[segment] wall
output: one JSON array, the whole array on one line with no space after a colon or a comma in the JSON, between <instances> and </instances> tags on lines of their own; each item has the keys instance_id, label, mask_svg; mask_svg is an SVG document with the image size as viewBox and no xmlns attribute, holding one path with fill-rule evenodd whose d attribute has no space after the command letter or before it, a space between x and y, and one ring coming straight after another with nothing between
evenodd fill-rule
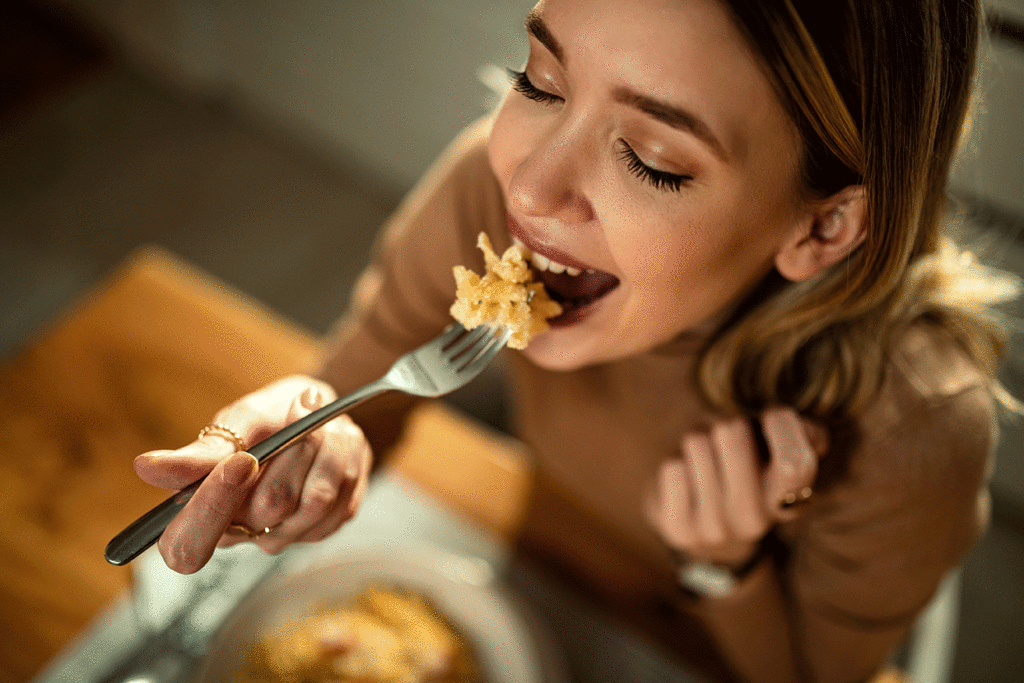
<instances>
[{"instance_id":1,"label":"wall","mask_svg":"<svg viewBox=\"0 0 1024 683\"><path fill-rule=\"evenodd\" d=\"M408 187L460 128L487 109L489 89L481 83L479 71L484 65L517 66L526 55L521 21L533 0L375 0L371 1L279 0L65 0L110 33L134 56L187 90L204 92L256 110L265 118L349 163L353 161L400 191ZM1012 216L1024 217L1024 128L1020 111L1024 96L1024 49L997 38L990 42L990 62L982 80L984 94L970 147L953 174L953 189ZM1024 24L1024 0L988 0L990 10Z\"/></svg>"},{"instance_id":2,"label":"wall","mask_svg":"<svg viewBox=\"0 0 1024 683\"><path fill-rule=\"evenodd\" d=\"M981 97L971 137L960 163L954 171L951 181L954 190L982 200L1019 223L1024 223L1024 45L994 34L986 43L980 80ZM1024 0L994 0L989 3L990 11L1024 26Z\"/></svg>"},{"instance_id":3,"label":"wall","mask_svg":"<svg viewBox=\"0 0 1024 683\"><path fill-rule=\"evenodd\" d=\"M300 0L162 0L65 0L119 42L134 57L187 90L225 99L258 111L260 116L351 164L359 165L400 190L409 186L461 128L485 112L494 101L477 72L485 65L518 66L527 53L522 21L532 0L371 0L357 2Z\"/></svg>"}]
</instances>

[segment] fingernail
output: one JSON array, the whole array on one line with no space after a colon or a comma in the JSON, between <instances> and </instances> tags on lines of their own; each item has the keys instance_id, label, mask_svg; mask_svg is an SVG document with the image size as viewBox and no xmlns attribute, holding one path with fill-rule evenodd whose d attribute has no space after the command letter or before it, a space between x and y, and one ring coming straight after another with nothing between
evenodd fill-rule
<instances>
[{"instance_id":1,"label":"fingernail","mask_svg":"<svg viewBox=\"0 0 1024 683\"><path fill-rule=\"evenodd\" d=\"M312 386L303 391L300 397L300 404L307 409L311 410L315 410L319 408L322 402L322 399L320 391L318 387Z\"/></svg>"},{"instance_id":2,"label":"fingernail","mask_svg":"<svg viewBox=\"0 0 1024 683\"><path fill-rule=\"evenodd\" d=\"M237 452L230 457L225 463L222 471L223 480L230 485L234 486L238 486L246 482L252 473L256 463L255 458L244 452Z\"/></svg>"},{"instance_id":3,"label":"fingernail","mask_svg":"<svg viewBox=\"0 0 1024 683\"><path fill-rule=\"evenodd\" d=\"M808 436L808 439L815 453L819 456L825 455L829 449L829 438L828 431L822 426L805 418L800 419L803 427Z\"/></svg>"},{"instance_id":4,"label":"fingernail","mask_svg":"<svg viewBox=\"0 0 1024 683\"><path fill-rule=\"evenodd\" d=\"M137 461L153 461L165 457L174 453L176 451L168 450L156 450L140 454L134 459Z\"/></svg>"}]
</instances>

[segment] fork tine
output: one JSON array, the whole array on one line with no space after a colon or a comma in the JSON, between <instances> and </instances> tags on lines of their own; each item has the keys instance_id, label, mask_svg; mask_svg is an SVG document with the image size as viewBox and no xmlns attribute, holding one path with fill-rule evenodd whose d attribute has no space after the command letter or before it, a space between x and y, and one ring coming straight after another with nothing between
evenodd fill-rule
<instances>
[{"instance_id":1,"label":"fork tine","mask_svg":"<svg viewBox=\"0 0 1024 683\"><path fill-rule=\"evenodd\" d=\"M479 344L472 349L473 354L467 354L468 358L466 363L460 365L459 372L474 375L483 370L504 347L513 332L507 328L501 328L500 334L495 335L492 327L491 334L485 343Z\"/></svg>"},{"instance_id":2,"label":"fork tine","mask_svg":"<svg viewBox=\"0 0 1024 683\"><path fill-rule=\"evenodd\" d=\"M466 330L460 322L454 322L446 327L441 336L440 336L433 341L440 349L445 349Z\"/></svg>"},{"instance_id":3,"label":"fork tine","mask_svg":"<svg viewBox=\"0 0 1024 683\"><path fill-rule=\"evenodd\" d=\"M446 348L443 347L444 356L453 362L465 353L467 349L472 348L490 333L489 325L481 325L468 331L463 336Z\"/></svg>"}]
</instances>

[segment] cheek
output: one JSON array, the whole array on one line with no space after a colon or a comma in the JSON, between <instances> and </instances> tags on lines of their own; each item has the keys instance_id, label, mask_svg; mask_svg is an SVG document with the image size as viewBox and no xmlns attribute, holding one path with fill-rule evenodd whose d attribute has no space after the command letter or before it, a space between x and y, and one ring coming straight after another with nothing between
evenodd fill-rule
<instances>
[{"instance_id":1,"label":"cheek","mask_svg":"<svg viewBox=\"0 0 1024 683\"><path fill-rule=\"evenodd\" d=\"M515 170L524 158L529 142L526 133L529 129L517 102L509 97L502 105L493 122L488 142L488 157L491 168L505 190L509 188L509 182Z\"/></svg>"},{"instance_id":2,"label":"cheek","mask_svg":"<svg viewBox=\"0 0 1024 683\"><path fill-rule=\"evenodd\" d=\"M506 175L504 169L507 164L506 157L507 153L507 149L498 120L496 120L492 127L488 141L487 148L488 159L490 167L495 176L500 180L503 188L507 188Z\"/></svg>"},{"instance_id":3,"label":"cheek","mask_svg":"<svg viewBox=\"0 0 1024 683\"><path fill-rule=\"evenodd\" d=\"M725 207L720 211L694 210L688 217L685 210L672 221L664 220L656 228L646 231L642 239L621 240L619 244L620 254L627 255L623 267L632 274L632 284L638 290L649 294L670 292L669 297L691 301L695 298L709 302L730 298L741 288L763 276L771 266L774 250L764 231L735 212Z\"/></svg>"},{"instance_id":4,"label":"cheek","mask_svg":"<svg viewBox=\"0 0 1024 683\"><path fill-rule=\"evenodd\" d=\"M714 265L727 260L723 252L728 251L731 246L724 242L721 224L698 201L688 205L676 206L673 211L657 212L627 212L621 215L617 222L621 227L609 240L619 266L636 288L653 289L667 286L672 289L692 283L695 279L705 277Z\"/></svg>"}]
</instances>

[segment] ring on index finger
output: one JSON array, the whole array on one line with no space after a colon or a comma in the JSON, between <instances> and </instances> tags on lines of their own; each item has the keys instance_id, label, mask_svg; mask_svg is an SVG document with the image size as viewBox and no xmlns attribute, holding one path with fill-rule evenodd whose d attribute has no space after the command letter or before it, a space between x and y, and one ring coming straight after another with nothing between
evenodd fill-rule
<instances>
[{"instance_id":1,"label":"ring on index finger","mask_svg":"<svg viewBox=\"0 0 1024 683\"><path fill-rule=\"evenodd\" d=\"M201 439L209 435L219 436L232 442L238 451L246 451L244 442L238 433L228 426L221 423L212 423L201 430L196 439Z\"/></svg>"}]
</instances>

